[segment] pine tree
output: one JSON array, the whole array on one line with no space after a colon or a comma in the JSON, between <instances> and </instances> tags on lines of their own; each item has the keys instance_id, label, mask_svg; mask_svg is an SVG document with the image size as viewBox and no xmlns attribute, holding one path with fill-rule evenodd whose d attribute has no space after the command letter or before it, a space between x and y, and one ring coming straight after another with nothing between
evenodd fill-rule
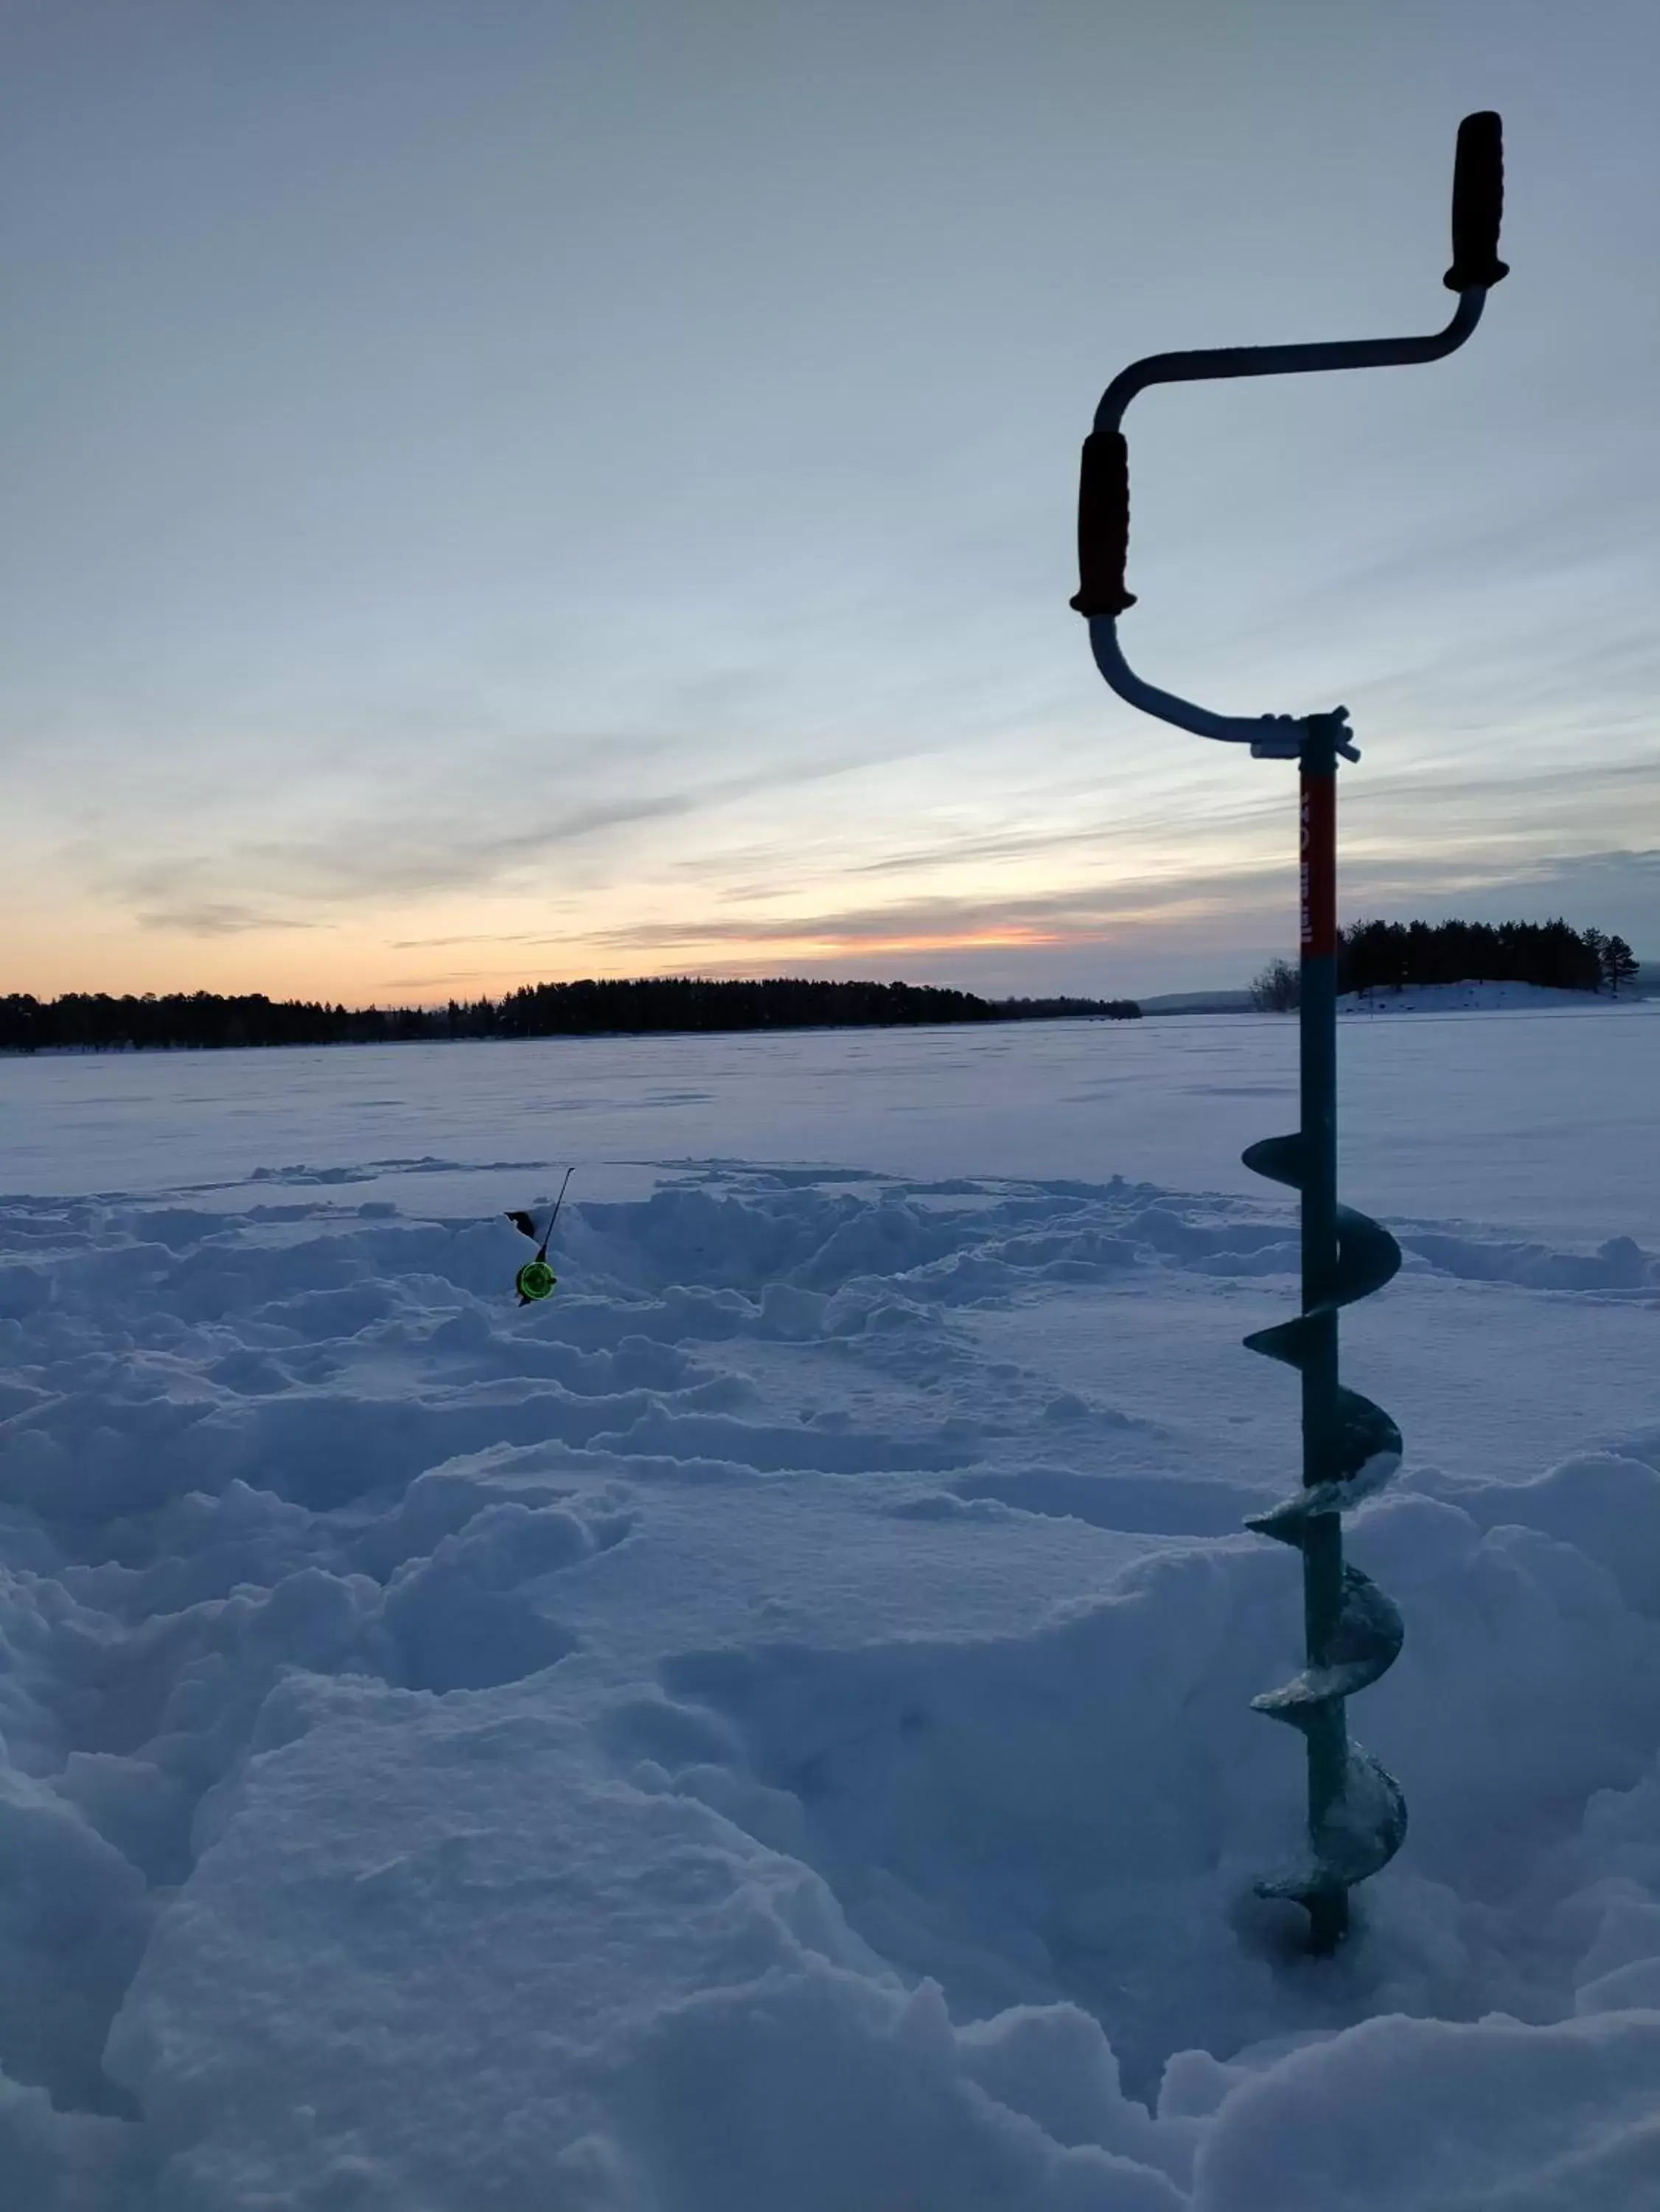
<instances>
[{"instance_id":1,"label":"pine tree","mask_svg":"<svg viewBox=\"0 0 1660 2212\"><path fill-rule=\"evenodd\" d=\"M1627 941L1617 933L1609 937L1602 950L1602 964L1612 994L1616 996L1621 982L1631 981L1639 973L1639 964Z\"/></svg>"},{"instance_id":2,"label":"pine tree","mask_svg":"<svg viewBox=\"0 0 1660 2212\"><path fill-rule=\"evenodd\" d=\"M1596 963L1598 978L1593 988L1600 990L1602 980L1608 975L1607 957L1609 940L1604 933L1594 927L1590 927L1580 933L1582 943L1589 949Z\"/></svg>"}]
</instances>

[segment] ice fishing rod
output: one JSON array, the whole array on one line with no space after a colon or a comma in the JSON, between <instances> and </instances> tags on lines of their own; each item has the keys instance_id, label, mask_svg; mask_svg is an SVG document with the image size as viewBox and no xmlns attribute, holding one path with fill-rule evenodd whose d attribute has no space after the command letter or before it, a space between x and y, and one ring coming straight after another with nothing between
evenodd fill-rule
<instances>
[{"instance_id":1,"label":"ice fishing rod","mask_svg":"<svg viewBox=\"0 0 1660 2212\"><path fill-rule=\"evenodd\" d=\"M1421 337L1155 354L1128 366L1106 389L1083 447L1078 520L1081 587L1069 604L1088 621L1092 655L1109 686L1132 707L1201 736L1250 746L1252 757L1299 762L1300 870L1300 1132L1254 1143L1243 1156L1246 1167L1300 1194L1301 1304L1297 1317L1245 1339L1247 1348L1297 1369L1301 1381L1302 1489L1246 1526L1299 1549L1303 1563L1306 1668L1292 1682L1252 1700L1255 1709L1297 1729L1306 1741L1307 1845L1293 1866L1256 1884L1259 1895L1297 1900L1309 1913L1311 1948L1330 1953L1348 1932L1350 1889L1389 1863L1406 1834L1406 1803L1395 1778L1348 1736L1346 1699L1378 1679L1399 1654L1404 1627L1396 1606L1343 1558L1341 1513L1389 1480L1401 1461L1402 1434L1388 1413L1338 1382L1338 1311L1384 1285L1401 1265L1400 1247L1384 1227L1337 1202L1336 1145L1336 779L1338 758L1358 761L1344 707L1306 715L1245 718L1215 713L1148 683L1130 668L1117 637L1117 619L1136 602L1124 584L1130 519L1127 446L1120 425L1130 400L1153 384L1421 363L1453 353L1477 327L1489 289L1509 272L1497 254L1504 189L1500 117L1488 111L1466 116L1458 127L1452 203L1452 263L1444 279L1457 303L1445 329Z\"/></svg>"},{"instance_id":2,"label":"ice fishing rod","mask_svg":"<svg viewBox=\"0 0 1660 2212\"><path fill-rule=\"evenodd\" d=\"M520 1306L550 1297L557 1284L557 1275L546 1260L548 1245L574 1167L567 1167L540 1245L533 1259L523 1263L514 1280ZM526 1237L535 1242L536 1232L532 1216L526 1211L509 1211L505 1217Z\"/></svg>"}]
</instances>

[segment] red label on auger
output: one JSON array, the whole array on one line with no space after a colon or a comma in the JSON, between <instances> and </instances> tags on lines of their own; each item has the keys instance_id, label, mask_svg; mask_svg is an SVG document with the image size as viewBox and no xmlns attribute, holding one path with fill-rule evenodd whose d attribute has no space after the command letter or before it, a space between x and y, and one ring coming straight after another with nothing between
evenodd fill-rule
<instances>
[{"instance_id":1,"label":"red label on auger","mask_svg":"<svg viewBox=\"0 0 1660 2212\"><path fill-rule=\"evenodd\" d=\"M1336 777L1327 776L1303 779L1300 787L1300 856L1301 951L1306 957L1333 955L1336 949Z\"/></svg>"}]
</instances>

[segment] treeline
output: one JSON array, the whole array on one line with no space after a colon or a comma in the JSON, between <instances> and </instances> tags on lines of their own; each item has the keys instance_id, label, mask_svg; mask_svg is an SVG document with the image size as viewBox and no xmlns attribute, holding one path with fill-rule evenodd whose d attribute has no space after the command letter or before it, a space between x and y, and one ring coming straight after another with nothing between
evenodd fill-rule
<instances>
[{"instance_id":1,"label":"treeline","mask_svg":"<svg viewBox=\"0 0 1660 2212\"><path fill-rule=\"evenodd\" d=\"M448 1034L518 1036L653 1031L730 1031L774 1028L910 1025L1078 1017L1137 1018L1141 1008L1133 1001L1060 999L987 1000L964 991L894 982L797 979L705 981L691 978L581 981L523 987L500 1001L449 1008L457 1024Z\"/></svg>"},{"instance_id":2,"label":"treeline","mask_svg":"<svg viewBox=\"0 0 1660 2212\"><path fill-rule=\"evenodd\" d=\"M1076 1018L1135 1018L1142 1011L1135 1001L1062 998L989 1000L955 989L904 984L781 978L751 981L667 978L583 981L523 987L500 1000L453 1000L443 1008L354 1009L314 1001L274 1001L260 994L227 997L204 992L135 997L73 993L46 1002L22 994L0 999L0 1051L227 1048L473 1038L947 1024Z\"/></svg>"},{"instance_id":3,"label":"treeline","mask_svg":"<svg viewBox=\"0 0 1660 2212\"><path fill-rule=\"evenodd\" d=\"M274 1001L258 993L230 997L202 993L117 997L104 994L70 994L48 1002L20 994L0 1000L0 1048L15 1051L208 1048L367 1042L427 1036L431 1018L425 1011L350 1010L318 1002Z\"/></svg>"},{"instance_id":4,"label":"treeline","mask_svg":"<svg viewBox=\"0 0 1660 2212\"><path fill-rule=\"evenodd\" d=\"M1340 993L1468 981L1510 981L1591 993L1608 988L1612 993L1637 975L1639 964L1624 939L1593 928L1578 932L1560 918L1542 924L1509 921L1495 925L1453 920L1437 925L1370 921L1339 932L1337 988Z\"/></svg>"},{"instance_id":5,"label":"treeline","mask_svg":"<svg viewBox=\"0 0 1660 2212\"><path fill-rule=\"evenodd\" d=\"M1613 994L1639 974L1640 966L1624 939L1591 928L1577 932L1560 919L1542 924L1512 921L1494 925L1452 921L1441 924L1365 921L1338 931L1336 987L1340 994L1469 981L1513 981L1595 993L1606 986ZM1250 984L1251 1002L1257 1011L1288 1012L1298 1007L1300 988L1300 969L1285 959L1275 959Z\"/></svg>"}]
</instances>

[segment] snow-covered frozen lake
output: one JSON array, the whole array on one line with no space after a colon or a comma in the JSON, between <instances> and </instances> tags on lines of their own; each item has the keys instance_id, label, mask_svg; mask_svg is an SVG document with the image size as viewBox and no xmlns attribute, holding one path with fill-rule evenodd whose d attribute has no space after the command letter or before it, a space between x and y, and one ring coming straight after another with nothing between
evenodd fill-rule
<instances>
[{"instance_id":1,"label":"snow-covered frozen lake","mask_svg":"<svg viewBox=\"0 0 1660 2212\"><path fill-rule=\"evenodd\" d=\"M1261 1018L0 1062L0 2173L28 2212L1637 2212L1660 2187L1660 1006L1354 1018L1342 1035L1344 1195L1394 1226L1408 1255L1396 1283L1345 1320L1346 1372L1402 1421L1403 1473L1350 1522L1353 1554L1403 1608L1407 1647L1352 1720L1405 1784L1413 1826L1336 1960L1303 1958L1250 1886L1297 1838L1299 1747L1248 1705L1300 1664L1296 1559L1239 1525L1295 1480L1295 1380L1239 1345L1295 1303L1293 1217L1237 1154L1295 1119L1293 1023ZM553 1301L519 1310L510 1285L527 1247L500 1215L545 1199L574 1161Z\"/></svg>"},{"instance_id":2,"label":"snow-covered frozen lake","mask_svg":"<svg viewBox=\"0 0 1660 2212\"><path fill-rule=\"evenodd\" d=\"M57 1194L179 1188L300 1161L316 1171L401 1161L579 1163L587 1191L640 1187L618 1172L631 1164L684 1158L846 1165L901 1176L1130 1176L1180 1188L1261 1194L1238 1159L1245 1144L1295 1115L1295 1018L1223 1016L915 1030L565 1040L320 1050L67 1056L0 1061L0 1188ZM1651 1171L1652 1104L1660 1075L1660 1000L1560 1011L1354 1018L1344 1022L1340 1062L1345 1185L1353 1202L1381 1212L1423 1212L1569 1234L1640 1233L1660 1241L1660 1176ZM498 1194L494 1181L479 1187L486 1211Z\"/></svg>"}]
</instances>

